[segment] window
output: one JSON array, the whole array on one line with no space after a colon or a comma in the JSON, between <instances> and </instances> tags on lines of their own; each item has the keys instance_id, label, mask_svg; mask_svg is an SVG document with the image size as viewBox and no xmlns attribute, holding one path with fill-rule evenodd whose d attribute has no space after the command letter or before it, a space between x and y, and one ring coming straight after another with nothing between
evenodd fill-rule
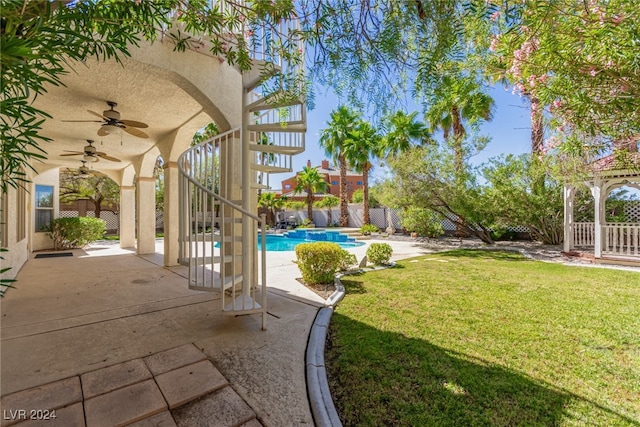
<instances>
[{"instance_id":1,"label":"window","mask_svg":"<svg viewBox=\"0 0 640 427\"><path fill-rule=\"evenodd\" d=\"M35 204L35 231L40 232L47 231L53 219L53 186L40 185L36 185Z\"/></svg>"},{"instance_id":2,"label":"window","mask_svg":"<svg viewBox=\"0 0 640 427\"><path fill-rule=\"evenodd\" d=\"M286 184L285 186L285 190L286 188L287 190L291 188L291 185L290 184Z\"/></svg>"},{"instance_id":3,"label":"window","mask_svg":"<svg viewBox=\"0 0 640 427\"><path fill-rule=\"evenodd\" d=\"M338 185L338 181L333 181L332 180L331 185Z\"/></svg>"},{"instance_id":4,"label":"window","mask_svg":"<svg viewBox=\"0 0 640 427\"><path fill-rule=\"evenodd\" d=\"M363 185L363 182L361 181L357 181L357 185Z\"/></svg>"}]
</instances>

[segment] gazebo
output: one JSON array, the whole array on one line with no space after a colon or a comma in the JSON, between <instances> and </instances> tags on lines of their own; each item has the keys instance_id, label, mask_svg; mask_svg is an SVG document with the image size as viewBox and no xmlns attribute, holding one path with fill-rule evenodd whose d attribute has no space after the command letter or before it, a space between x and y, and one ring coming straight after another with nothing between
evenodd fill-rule
<instances>
[{"instance_id":1,"label":"gazebo","mask_svg":"<svg viewBox=\"0 0 640 427\"><path fill-rule=\"evenodd\" d=\"M622 169L614 156L610 155L597 161L592 164L594 172L591 179L583 183L589 188L594 201L594 222L574 222L574 215L575 198L577 190L577 185L566 184L564 190L564 252L569 254L576 251L585 252L593 251L595 262L634 263L640 264L640 222L607 222L606 218L605 203L612 190L625 186L640 190L640 168L629 167L628 162ZM637 163L639 153L632 153L633 164Z\"/></svg>"}]
</instances>

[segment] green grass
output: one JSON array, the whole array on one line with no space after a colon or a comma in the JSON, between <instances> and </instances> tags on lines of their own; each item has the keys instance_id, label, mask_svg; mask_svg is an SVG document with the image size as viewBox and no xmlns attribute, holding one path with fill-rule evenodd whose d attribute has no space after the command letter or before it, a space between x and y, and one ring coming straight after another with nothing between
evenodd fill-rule
<instances>
[{"instance_id":1,"label":"green grass","mask_svg":"<svg viewBox=\"0 0 640 427\"><path fill-rule=\"evenodd\" d=\"M552 264L527 260L519 255L501 252L460 250L403 261L395 268L344 278L347 296L338 306L332 319L327 346L326 362L331 392L344 425L415 426L640 426L640 273Z\"/></svg>"}]
</instances>

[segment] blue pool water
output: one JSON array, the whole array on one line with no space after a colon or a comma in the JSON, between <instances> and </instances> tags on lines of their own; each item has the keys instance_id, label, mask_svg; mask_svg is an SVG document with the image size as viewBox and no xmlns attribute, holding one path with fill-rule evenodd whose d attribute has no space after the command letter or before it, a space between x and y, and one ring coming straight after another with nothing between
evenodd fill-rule
<instances>
[{"instance_id":1,"label":"blue pool water","mask_svg":"<svg viewBox=\"0 0 640 427\"><path fill-rule=\"evenodd\" d=\"M355 239L337 231L331 231L319 229L295 229L280 235L276 235L270 234L266 235L266 251L295 251L295 246L301 243L306 243L320 241L333 242L338 244L344 248L350 248L364 245L364 242L357 242ZM258 247L261 247L260 237L258 239Z\"/></svg>"}]
</instances>

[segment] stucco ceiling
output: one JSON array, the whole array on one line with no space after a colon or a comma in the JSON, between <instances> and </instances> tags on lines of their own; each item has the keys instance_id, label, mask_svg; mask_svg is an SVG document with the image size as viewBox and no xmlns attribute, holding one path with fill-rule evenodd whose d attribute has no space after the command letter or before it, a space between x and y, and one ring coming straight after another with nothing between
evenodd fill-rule
<instances>
[{"instance_id":1,"label":"stucco ceiling","mask_svg":"<svg viewBox=\"0 0 640 427\"><path fill-rule=\"evenodd\" d=\"M47 153L48 160L36 169L47 169L52 166L75 168L81 166L82 156L60 157L66 150L83 151L87 139L94 139L97 150L123 161L115 162L102 159L90 166L97 171L113 171L125 168L142 155L152 150L155 145L173 131L189 121L202 110L202 106L190 95L170 81L143 64L127 59L122 66L114 61L101 62L93 61L84 64L76 63L72 65L73 70L62 79L65 86L49 86L46 94L37 98L34 105L53 116L43 124L42 135L51 138L52 142L41 144ZM102 123L94 122L101 119L86 111L90 110L100 113L110 108L105 101L115 101L122 118L147 123L149 127L141 130L149 135L148 139L139 138L122 131L103 137L96 135ZM63 120L86 120L89 122L67 122Z\"/></svg>"}]
</instances>

